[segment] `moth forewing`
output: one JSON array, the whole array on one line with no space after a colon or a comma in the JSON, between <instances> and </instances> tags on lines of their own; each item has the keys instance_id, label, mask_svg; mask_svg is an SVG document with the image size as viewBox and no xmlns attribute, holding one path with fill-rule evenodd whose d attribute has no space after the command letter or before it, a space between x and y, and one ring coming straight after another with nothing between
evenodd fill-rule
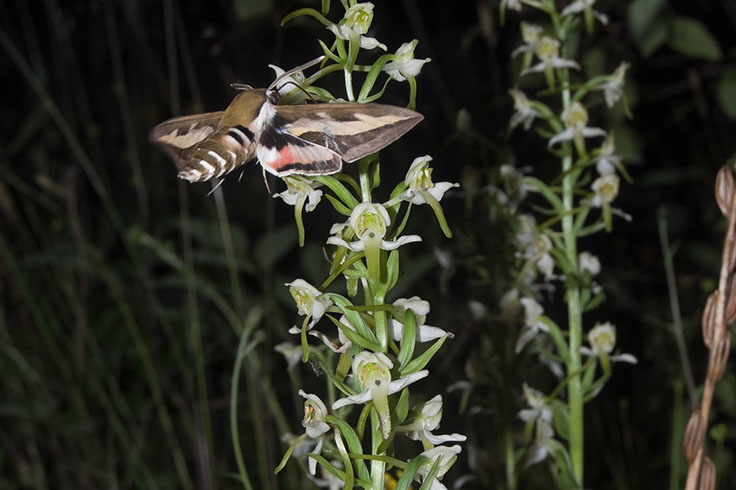
<instances>
[{"instance_id":1,"label":"moth forewing","mask_svg":"<svg viewBox=\"0 0 736 490\"><path fill-rule=\"evenodd\" d=\"M334 104L321 104L282 106L277 107L277 114L283 118L286 130L293 135L334 151L349 163L382 149L395 141L421 121L423 117L420 113L404 108L380 104L336 103Z\"/></svg>"}]
</instances>

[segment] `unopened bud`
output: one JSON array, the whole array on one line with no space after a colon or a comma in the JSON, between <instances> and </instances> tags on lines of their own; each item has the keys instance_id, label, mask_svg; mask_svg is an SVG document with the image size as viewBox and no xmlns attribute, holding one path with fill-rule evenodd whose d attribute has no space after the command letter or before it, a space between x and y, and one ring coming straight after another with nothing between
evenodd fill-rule
<instances>
[{"instance_id":1,"label":"unopened bud","mask_svg":"<svg viewBox=\"0 0 736 490\"><path fill-rule=\"evenodd\" d=\"M686 429L683 444L683 448L684 454L688 462L694 462L698 452L702 446L705 433L705 426L702 421L700 406L698 406L692 413Z\"/></svg>"},{"instance_id":2,"label":"unopened bud","mask_svg":"<svg viewBox=\"0 0 736 490\"><path fill-rule=\"evenodd\" d=\"M702 331L704 344L710 349L714 330L715 332L715 314L718 298L720 294L718 290L714 290L709 296L706 302L702 317Z\"/></svg>"},{"instance_id":3,"label":"unopened bud","mask_svg":"<svg viewBox=\"0 0 736 490\"><path fill-rule=\"evenodd\" d=\"M712 346L709 360L707 377L712 380L714 384L720 381L726 369L730 351L730 332L726 332L728 333Z\"/></svg>"},{"instance_id":4,"label":"unopened bud","mask_svg":"<svg viewBox=\"0 0 736 490\"><path fill-rule=\"evenodd\" d=\"M726 297L727 299L725 307L725 325L727 326L732 324L736 319L736 297L734 297L733 293L736 287L736 274L732 274L730 281L729 292Z\"/></svg>"},{"instance_id":5,"label":"unopened bud","mask_svg":"<svg viewBox=\"0 0 736 490\"><path fill-rule=\"evenodd\" d=\"M720 209L725 216L728 216L730 212L732 204L732 198L734 190L734 177L729 164L727 164L722 166L718 173L716 178L715 191L716 200Z\"/></svg>"},{"instance_id":6,"label":"unopened bud","mask_svg":"<svg viewBox=\"0 0 736 490\"><path fill-rule=\"evenodd\" d=\"M714 490L716 487L716 466L710 458L706 456L702 462L701 470L700 483L699 490Z\"/></svg>"}]
</instances>

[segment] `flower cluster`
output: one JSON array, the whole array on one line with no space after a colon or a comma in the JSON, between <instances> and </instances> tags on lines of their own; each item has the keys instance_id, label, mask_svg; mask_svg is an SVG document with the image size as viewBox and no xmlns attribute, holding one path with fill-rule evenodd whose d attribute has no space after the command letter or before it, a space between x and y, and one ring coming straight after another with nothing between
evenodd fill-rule
<instances>
[{"instance_id":1,"label":"flower cluster","mask_svg":"<svg viewBox=\"0 0 736 490\"><path fill-rule=\"evenodd\" d=\"M287 189L273 196L294 207L300 242L304 243L303 211L310 212L325 202L344 218L333 225L324 244L331 263L328 277L319 287L299 278L286 284L303 320L288 331L300 338L298 343L285 342L276 347L293 370L300 358L326 374L331 385L329 404L315 394L298 391L305 400L302 435L288 439L290 445L277 471L294 455L305 455L313 480L321 486L382 488L385 472L392 466L403 470L399 481L407 487L415 479L436 490L446 488L439 481L454 463L462 448L455 443L466 440L461 434L437 434L443 413L443 398L439 395L410 407L408 387L430 376L429 362L452 333L426 323L431 305L417 296L386 303L386 298L399 278L399 248L422 241L418 234L404 234L413 208L427 203L446 236L451 236L440 202L457 183L433 181L430 155L414 158L403 180L396 185L385 203L373 200L371 191L378 186L380 162L375 155L357 161L358 180L348 175L289 176L284 179ZM328 101L336 99L314 84L322 75L341 70L344 74L347 100L368 103L380 97L390 81L405 82L410 86L409 107L415 106L416 78L429 60L415 58L418 40L404 43L395 52L382 55L370 66L357 65L359 50L387 50L387 46L369 35L375 7L370 3L352 3L338 22L332 22L313 9L300 9L286 17L285 22L300 14L317 18L336 38L331 46L321 43L326 63L311 77L295 71L289 75L305 92ZM408 461L393 459L393 439L404 436L423 445L416 455ZM352 75L356 68L368 73L356 97ZM327 291L329 286L340 277L345 280L347 295ZM360 407L361 415L355 425L348 422L352 407ZM381 90L373 92L380 74L387 78ZM366 433L370 439L367 453L361 441ZM282 87L288 97L297 93ZM287 76L277 67L273 68L279 76ZM356 303L358 297L365 297L365 304Z\"/></svg>"}]
</instances>

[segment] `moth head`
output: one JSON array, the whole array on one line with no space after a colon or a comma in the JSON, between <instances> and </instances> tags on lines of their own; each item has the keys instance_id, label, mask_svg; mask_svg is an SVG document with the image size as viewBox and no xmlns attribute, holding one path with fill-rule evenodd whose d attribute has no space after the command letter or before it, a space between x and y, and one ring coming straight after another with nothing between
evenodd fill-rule
<instances>
[{"instance_id":1,"label":"moth head","mask_svg":"<svg viewBox=\"0 0 736 490\"><path fill-rule=\"evenodd\" d=\"M270 101L267 91L263 89L243 88L241 92L237 94L224 113L219 126L232 126L241 125L248 126L258 115L261 108L265 102Z\"/></svg>"}]
</instances>

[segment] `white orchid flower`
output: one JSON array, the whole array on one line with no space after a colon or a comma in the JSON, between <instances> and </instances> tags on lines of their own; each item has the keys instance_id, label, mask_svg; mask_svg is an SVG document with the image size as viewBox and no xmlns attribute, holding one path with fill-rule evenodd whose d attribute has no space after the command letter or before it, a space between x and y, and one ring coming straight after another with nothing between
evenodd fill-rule
<instances>
[{"instance_id":1,"label":"white orchid flower","mask_svg":"<svg viewBox=\"0 0 736 490\"><path fill-rule=\"evenodd\" d=\"M289 291L296 303L299 315L306 316L310 319L307 329L311 330L314 325L319 321L330 306L332 306L332 301L321 296L323 293L303 279L297 279L290 283L284 284L289 287ZM296 327L292 327L289 331L291 333L301 333L300 329Z\"/></svg>"},{"instance_id":2,"label":"white orchid flower","mask_svg":"<svg viewBox=\"0 0 736 490\"><path fill-rule=\"evenodd\" d=\"M515 348L515 352L518 353L522 351L526 345L543 332L548 334L549 328L540 318L544 311L543 307L537 301L532 298L526 297L522 297L519 301L524 309L524 325L519 335Z\"/></svg>"},{"instance_id":3,"label":"white orchid flower","mask_svg":"<svg viewBox=\"0 0 736 490\"><path fill-rule=\"evenodd\" d=\"M340 39L358 43L362 49L370 50L378 47L386 51L387 47L375 39L364 35L368 30L372 22L374 4L367 2L355 4L347 10L342 20L337 24L332 24L326 28L334 33Z\"/></svg>"},{"instance_id":4,"label":"white orchid flower","mask_svg":"<svg viewBox=\"0 0 736 490\"><path fill-rule=\"evenodd\" d=\"M424 64L432 60L430 58L422 59L414 59L414 51L418 42L416 39L410 42L402 44L395 53L395 58L391 61L385 64L383 70L392 78L400 82L404 81L408 78L414 78L418 76Z\"/></svg>"},{"instance_id":5,"label":"white orchid flower","mask_svg":"<svg viewBox=\"0 0 736 490\"><path fill-rule=\"evenodd\" d=\"M406 432L408 437L413 440L422 441L425 445L425 449L429 449L428 444L435 445L439 445L448 442L460 442L464 441L468 438L463 435L455 433L447 435L435 435L431 432L438 428L441 421L443 406L442 396L438 394L430 400L413 407L416 415L410 424L402 425L397 428L397 432Z\"/></svg>"},{"instance_id":6,"label":"white orchid flower","mask_svg":"<svg viewBox=\"0 0 736 490\"><path fill-rule=\"evenodd\" d=\"M426 316L429 312L429 303L416 296L408 299L403 298L396 300L393 304L402 316L406 310L410 310L415 314L416 320L416 340L419 342L426 342L438 339L445 335L453 337L453 334L445 331L437 327L430 326L425 324ZM404 324L400 321L392 318L390 328L390 334L395 341L400 341L403 337Z\"/></svg>"},{"instance_id":7,"label":"white orchid flower","mask_svg":"<svg viewBox=\"0 0 736 490\"><path fill-rule=\"evenodd\" d=\"M352 404L363 404L372 400L379 417L382 437L388 439L391 433L391 420L388 400L388 396L398 392L407 386L427 376L429 371L425 370L413 373L403 378L392 381L390 370L394 365L385 354L364 351L356 355L353 360L352 369L353 374L363 389L360 393L337 400L332 406L334 410Z\"/></svg>"}]
</instances>

